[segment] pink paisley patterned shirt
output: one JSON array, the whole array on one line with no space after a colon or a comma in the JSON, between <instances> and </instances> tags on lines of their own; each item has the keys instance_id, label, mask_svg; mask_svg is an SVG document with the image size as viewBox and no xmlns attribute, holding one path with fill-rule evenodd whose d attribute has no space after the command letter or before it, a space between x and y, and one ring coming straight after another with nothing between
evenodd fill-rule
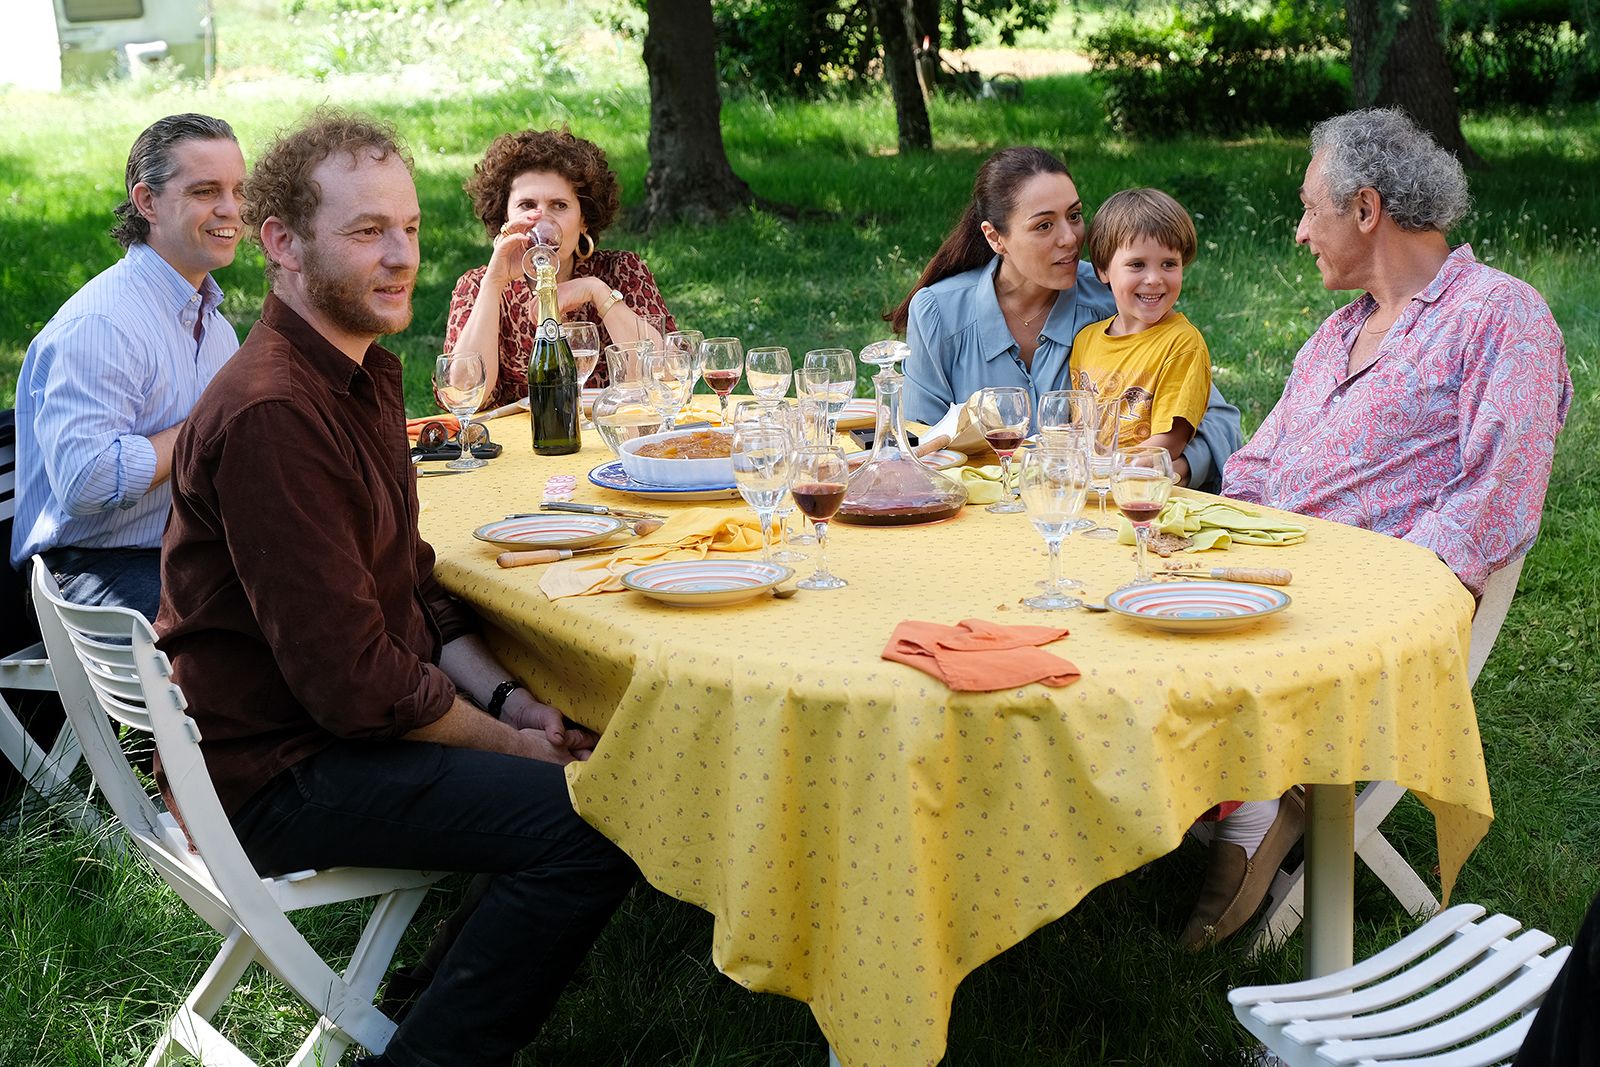
<instances>
[{"instance_id":1,"label":"pink paisley patterned shirt","mask_svg":"<svg viewBox=\"0 0 1600 1067\"><path fill-rule=\"evenodd\" d=\"M1366 293L1328 318L1299 351L1280 400L1251 439L1227 461L1223 495L1374 530L1411 541L1435 552L1476 596L1490 573L1529 550L1537 532L1557 437L1573 397L1562 335L1540 295L1528 284L1476 261L1468 245L1451 253L1432 282L1408 304L1382 342L1375 363L1353 376L1347 376L1349 353L1375 301Z\"/></svg>"}]
</instances>

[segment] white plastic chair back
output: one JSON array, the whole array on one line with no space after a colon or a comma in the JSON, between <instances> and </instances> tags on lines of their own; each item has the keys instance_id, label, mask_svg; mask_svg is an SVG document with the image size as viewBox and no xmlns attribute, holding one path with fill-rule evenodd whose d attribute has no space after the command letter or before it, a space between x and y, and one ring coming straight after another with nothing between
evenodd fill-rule
<instances>
[{"instance_id":1,"label":"white plastic chair back","mask_svg":"<svg viewBox=\"0 0 1600 1067\"><path fill-rule=\"evenodd\" d=\"M84 753L120 822L163 878L204 920L226 937L220 953L170 1023L150 1062L160 1063L179 1045L205 1062L250 1063L249 1059L209 1024L252 961L266 966L322 1016L289 1064L335 1063L350 1042L381 1052L395 1025L372 1005L373 996L403 931L438 873L341 868L262 879L256 873L221 807L199 746L200 735L146 619L129 609L72 605L61 598L42 560L34 559L34 601L70 721L82 740ZM295 929L286 911L371 896L380 898L344 973L335 972ZM119 746L111 721L153 733L169 791L195 844L192 852L174 815L160 809Z\"/></svg>"},{"instance_id":2,"label":"white plastic chair back","mask_svg":"<svg viewBox=\"0 0 1600 1067\"><path fill-rule=\"evenodd\" d=\"M1289 1067L1328 1067L1333 1064L1487 1067L1510 1062L1523 1042L1534 1015L1570 950L1541 931L1531 930L1514 937L1521 924L1504 914L1485 919L1482 906L1467 904L1449 908L1394 945L1353 966L1319 978L1279 985L1236 988L1228 995L1237 1019Z\"/></svg>"}]
</instances>

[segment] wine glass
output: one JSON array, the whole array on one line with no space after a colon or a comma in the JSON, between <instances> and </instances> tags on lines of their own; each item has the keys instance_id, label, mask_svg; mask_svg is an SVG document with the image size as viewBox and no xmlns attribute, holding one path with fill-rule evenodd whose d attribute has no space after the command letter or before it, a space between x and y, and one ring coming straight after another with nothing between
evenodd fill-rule
<instances>
[{"instance_id":1,"label":"wine glass","mask_svg":"<svg viewBox=\"0 0 1600 1067\"><path fill-rule=\"evenodd\" d=\"M745 377L753 395L763 400L775 400L785 397L789 389L793 368L788 349L780 346L750 348L746 356Z\"/></svg>"},{"instance_id":2,"label":"wine glass","mask_svg":"<svg viewBox=\"0 0 1600 1067\"><path fill-rule=\"evenodd\" d=\"M795 408L781 401L744 401L736 409L735 424L765 426L783 431L794 445L805 444L801 421ZM803 534L791 537L786 522L796 509L794 502L786 496L780 499L774 510L779 547L770 555L773 561L783 563L796 562L807 558L805 554L794 550L793 546L802 542L811 543L816 539L811 535Z\"/></svg>"},{"instance_id":3,"label":"wine glass","mask_svg":"<svg viewBox=\"0 0 1600 1067\"><path fill-rule=\"evenodd\" d=\"M1092 486L1099 496L1099 524L1087 530L1083 536L1098 540L1111 540L1117 537L1117 530L1109 525L1106 501L1115 464L1121 428L1127 417L1127 404L1120 396L1096 400L1094 418L1090 429L1088 458Z\"/></svg>"},{"instance_id":4,"label":"wine glass","mask_svg":"<svg viewBox=\"0 0 1600 1067\"><path fill-rule=\"evenodd\" d=\"M1111 492L1120 511L1134 526L1137 545L1137 574L1132 585L1152 580L1146 564L1147 543L1150 527L1169 498L1174 479L1170 454L1163 448L1154 446L1138 446L1117 453L1111 480Z\"/></svg>"},{"instance_id":5,"label":"wine glass","mask_svg":"<svg viewBox=\"0 0 1600 1067\"><path fill-rule=\"evenodd\" d=\"M793 471L791 438L784 430L768 423L752 422L735 425L733 435L731 459L737 488L745 502L756 511L761 525L763 562L772 562L769 540L773 513L788 490Z\"/></svg>"},{"instance_id":6,"label":"wine glass","mask_svg":"<svg viewBox=\"0 0 1600 1067\"><path fill-rule=\"evenodd\" d=\"M822 443L831 444L837 433L837 421L844 406L855 394L855 358L848 348L826 348L808 351L805 356L805 369L825 369L830 387L822 396L822 401L826 406L826 434Z\"/></svg>"},{"instance_id":7,"label":"wine glass","mask_svg":"<svg viewBox=\"0 0 1600 1067\"><path fill-rule=\"evenodd\" d=\"M650 405L663 417L663 431L674 429L678 414L687 403L693 389L692 358L687 352L656 352L653 348L644 353L642 358L643 382Z\"/></svg>"},{"instance_id":8,"label":"wine glass","mask_svg":"<svg viewBox=\"0 0 1600 1067\"><path fill-rule=\"evenodd\" d=\"M878 367L880 371L892 371L897 363L909 358L911 351L909 345L902 341L890 339L870 343L861 350L860 357L861 361Z\"/></svg>"},{"instance_id":9,"label":"wine glass","mask_svg":"<svg viewBox=\"0 0 1600 1067\"><path fill-rule=\"evenodd\" d=\"M634 314L637 321L636 336L631 340L644 341L655 343L659 339L664 345L664 316L659 313L635 311Z\"/></svg>"},{"instance_id":10,"label":"wine glass","mask_svg":"<svg viewBox=\"0 0 1600 1067\"><path fill-rule=\"evenodd\" d=\"M828 572L826 556L828 522L843 502L849 471L843 450L828 444L803 445L795 450L793 482L790 492L797 507L815 524L818 540L816 568L813 574L797 583L801 589L834 589L846 586L848 582Z\"/></svg>"},{"instance_id":11,"label":"wine glass","mask_svg":"<svg viewBox=\"0 0 1600 1067\"><path fill-rule=\"evenodd\" d=\"M667 332L664 336L664 346L669 351L684 351L690 355L692 367L691 377L696 380L700 379L703 363L699 348L704 339L703 333L695 330L680 330Z\"/></svg>"},{"instance_id":12,"label":"wine glass","mask_svg":"<svg viewBox=\"0 0 1600 1067\"><path fill-rule=\"evenodd\" d=\"M806 439L821 444L831 444L831 438L827 433L827 406L832 387L827 368L805 367L794 371L795 392L801 408L802 424L806 426Z\"/></svg>"},{"instance_id":13,"label":"wine glass","mask_svg":"<svg viewBox=\"0 0 1600 1067\"><path fill-rule=\"evenodd\" d=\"M1066 585L1061 576L1059 559L1061 543L1073 528L1073 519L1083 507L1089 485L1089 476L1086 455L1079 449L1052 447L1046 445L1024 454L1019 471L1019 488L1029 519L1045 541L1049 552L1050 578L1042 593L1024 599L1023 604L1048 611L1080 607L1082 602L1061 592Z\"/></svg>"},{"instance_id":14,"label":"wine glass","mask_svg":"<svg viewBox=\"0 0 1600 1067\"><path fill-rule=\"evenodd\" d=\"M578 385L581 390L596 368L600 354L599 330L595 324L580 319L562 323L560 328L572 352L577 371Z\"/></svg>"},{"instance_id":15,"label":"wine glass","mask_svg":"<svg viewBox=\"0 0 1600 1067\"><path fill-rule=\"evenodd\" d=\"M978 422L990 446L1001 457L1003 498L985 508L990 513L1016 513L1024 511L1025 507L1011 488L1010 458L1026 436L1031 418L1031 400L1027 390L1020 387L988 387L981 390L978 408Z\"/></svg>"},{"instance_id":16,"label":"wine glass","mask_svg":"<svg viewBox=\"0 0 1600 1067\"><path fill-rule=\"evenodd\" d=\"M476 352L459 352L437 356L433 380L436 394L445 407L458 417L459 423L460 454L458 458L447 463L447 469L470 470L485 466L487 461L473 457L470 453L469 438L470 417L482 404L486 386L486 372L481 355Z\"/></svg>"},{"instance_id":17,"label":"wine glass","mask_svg":"<svg viewBox=\"0 0 1600 1067\"><path fill-rule=\"evenodd\" d=\"M539 269L543 267L559 270L559 250L563 237L563 231L559 223L552 218L542 217L526 233L529 243L522 262L524 273L536 282Z\"/></svg>"},{"instance_id":18,"label":"wine glass","mask_svg":"<svg viewBox=\"0 0 1600 1067\"><path fill-rule=\"evenodd\" d=\"M744 357L742 345L737 338L726 337L704 339L700 345L701 376L719 399L722 423L729 425L728 397L743 375Z\"/></svg>"},{"instance_id":19,"label":"wine glass","mask_svg":"<svg viewBox=\"0 0 1600 1067\"><path fill-rule=\"evenodd\" d=\"M1096 414L1096 395L1090 390L1069 389L1049 391L1041 395L1036 420L1040 445L1057 444L1080 449L1087 454L1092 447L1092 428ZM1080 517L1073 520L1072 527L1074 531L1092 529L1096 523L1086 518Z\"/></svg>"}]
</instances>

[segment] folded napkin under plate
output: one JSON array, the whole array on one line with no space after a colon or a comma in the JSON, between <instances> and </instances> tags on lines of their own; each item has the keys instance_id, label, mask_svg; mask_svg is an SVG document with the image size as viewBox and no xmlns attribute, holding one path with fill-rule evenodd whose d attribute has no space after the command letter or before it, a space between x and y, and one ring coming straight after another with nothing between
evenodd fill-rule
<instances>
[{"instance_id":1,"label":"folded napkin under plate","mask_svg":"<svg viewBox=\"0 0 1600 1067\"><path fill-rule=\"evenodd\" d=\"M1169 500L1155 520L1155 529L1161 532L1189 538L1193 543L1186 551L1201 551L1211 549L1226 549L1233 543L1281 547L1301 543L1306 537L1306 528L1291 521L1254 512L1241 505L1226 501L1209 501L1180 497ZM1120 521L1119 541L1131 546L1136 542L1132 525L1125 518Z\"/></svg>"},{"instance_id":2,"label":"folded napkin under plate","mask_svg":"<svg viewBox=\"0 0 1600 1067\"><path fill-rule=\"evenodd\" d=\"M1037 647L1060 639L1069 633L1066 628L1035 626L1006 626L978 619L967 619L955 626L911 620L898 624L881 655L885 659L906 664L940 679L954 691L990 691L1014 688L1036 682L1060 688L1078 679L1080 672L1071 662Z\"/></svg>"},{"instance_id":3,"label":"folded napkin under plate","mask_svg":"<svg viewBox=\"0 0 1600 1067\"><path fill-rule=\"evenodd\" d=\"M672 560L703 559L711 552L753 552L761 549L761 529L753 516L719 509L700 507L679 512L651 534L619 545L615 554L565 561L551 565L541 577L540 588L550 599L622 591L621 574L648 563Z\"/></svg>"}]
</instances>

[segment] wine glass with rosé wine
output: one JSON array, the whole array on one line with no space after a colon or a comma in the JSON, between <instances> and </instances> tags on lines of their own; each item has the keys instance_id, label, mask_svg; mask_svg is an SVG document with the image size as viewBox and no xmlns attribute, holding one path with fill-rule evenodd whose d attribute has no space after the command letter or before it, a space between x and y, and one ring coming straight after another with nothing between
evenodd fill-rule
<instances>
[{"instance_id":1,"label":"wine glass with ros\u00e9 wine","mask_svg":"<svg viewBox=\"0 0 1600 1067\"><path fill-rule=\"evenodd\" d=\"M1019 387L989 387L982 390L979 398L978 421L988 443L1002 460L1002 498L986 508L986 512L1001 514L1022 512L1026 510L1012 486L1010 461L1013 454L1026 437L1032 414L1030 396L1026 389Z\"/></svg>"},{"instance_id":2,"label":"wine glass with ros\u00e9 wine","mask_svg":"<svg viewBox=\"0 0 1600 1067\"><path fill-rule=\"evenodd\" d=\"M1121 513L1133 524L1137 545L1137 575L1131 585L1151 581L1146 561L1150 528L1169 498L1175 480L1170 455L1163 447L1141 446L1118 452L1111 480L1111 494Z\"/></svg>"},{"instance_id":3,"label":"wine glass with ros\u00e9 wine","mask_svg":"<svg viewBox=\"0 0 1600 1067\"><path fill-rule=\"evenodd\" d=\"M829 572L826 557L828 523L844 501L849 470L843 450L826 444L809 444L798 447L794 454L794 479L790 492L796 505L815 525L818 541L815 573L797 583L798 588L812 590L838 589L848 585L845 580Z\"/></svg>"}]
</instances>

